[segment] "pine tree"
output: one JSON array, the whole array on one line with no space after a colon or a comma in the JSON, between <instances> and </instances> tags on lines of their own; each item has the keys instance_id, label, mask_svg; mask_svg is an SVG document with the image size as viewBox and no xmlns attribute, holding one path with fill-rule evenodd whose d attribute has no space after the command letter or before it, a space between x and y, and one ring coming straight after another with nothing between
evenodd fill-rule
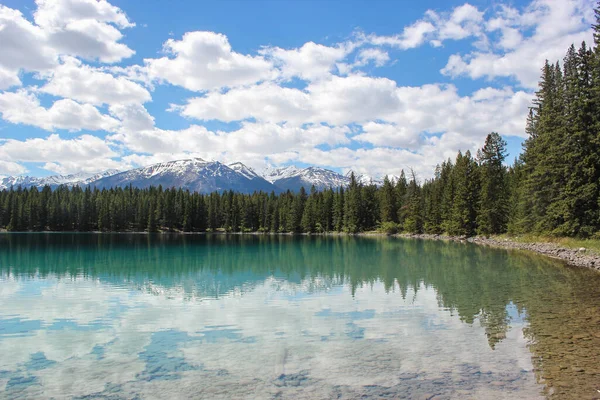
<instances>
[{"instance_id":1,"label":"pine tree","mask_svg":"<svg viewBox=\"0 0 600 400\"><path fill-rule=\"evenodd\" d=\"M153 200L151 201L149 207L147 227L146 230L149 232L157 232L156 211Z\"/></svg>"},{"instance_id":2,"label":"pine tree","mask_svg":"<svg viewBox=\"0 0 600 400\"><path fill-rule=\"evenodd\" d=\"M526 171L522 157L517 157L507 173L507 185L510 193L509 206L509 212L507 226L508 233L513 234L522 234L528 232L531 226L530 219L531 215L529 211L531 208L529 199L526 195L526 191L524 185L526 178Z\"/></svg>"},{"instance_id":3,"label":"pine tree","mask_svg":"<svg viewBox=\"0 0 600 400\"><path fill-rule=\"evenodd\" d=\"M386 175L384 179L382 188L380 190L379 203L380 201L380 221L383 225L383 223L392 222L397 222L397 204L394 187L387 175Z\"/></svg>"},{"instance_id":4,"label":"pine tree","mask_svg":"<svg viewBox=\"0 0 600 400\"><path fill-rule=\"evenodd\" d=\"M333 223L334 230L338 232L342 232L344 225L345 196L345 192L343 187L340 187L336 193L334 198Z\"/></svg>"},{"instance_id":5,"label":"pine tree","mask_svg":"<svg viewBox=\"0 0 600 400\"><path fill-rule=\"evenodd\" d=\"M593 54L584 42L578 52L571 46L565 58L564 67L564 79L565 83L564 96L564 111L566 138L562 143L565 162L564 168L565 182L561 188L559 197L550 208L558 214L560 223L554 231L560 235L576 235L588 237L598 228L598 206L600 170L600 157L596 139L597 134L594 125L595 112L593 98Z\"/></svg>"},{"instance_id":6,"label":"pine tree","mask_svg":"<svg viewBox=\"0 0 600 400\"><path fill-rule=\"evenodd\" d=\"M406 178L404 170L401 170L401 174L396 183L395 190L395 196L397 204L396 208L397 212L397 222L402 230L404 223L404 219L406 211L406 197L408 188L408 184Z\"/></svg>"},{"instance_id":7,"label":"pine tree","mask_svg":"<svg viewBox=\"0 0 600 400\"><path fill-rule=\"evenodd\" d=\"M301 228L303 232L312 233L316 232L317 216L317 193L316 189L313 184L311 188L310 195L307 200L304 208L302 217L301 222Z\"/></svg>"},{"instance_id":8,"label":"pine tree","mask_svg":"<svg viewBox=\"0 0 600 400\"><path fill-rule=\"evenodd\" d=\"M479 207L477 217L477 232L481 235L499 234L505 232L508 221L509 203L509 194L506 179L506 170L503 164L506 157L506 143L497 132L492 132L487 137L484 146L478 153L478 158L480 166L481 192L479 202Z\"/></svg>"},{"instance_id":9,"label":"pine tree","mask_svg":"<svg viewBox=\"0 0 600 400\"><path fill-rule=\"evenodd\" d=\"M565 135L563 122L560 116L562 112L562 101L559 97L561 93L559 86L562 82L562 72L546 60L540 83L540 90L536 93L534 117L536 117L535 124L535 139L525 143L526 162L532 163L529 167L526 184L527 196L531 197L531 208L534 230L538 232L552 232L560 223L560 211L550 206L559 199L560 191L565 183L565 177L564 168L565 164L563 144Z\"/></svg>"},{"instance_id":10,"label":"pine tree","mask_svg":"<svg viewBox=\"0 0 600 400\"><path fill-rule=\"evenodd\" d=\"M350 233L358 233L361 229L361 186L357 181L353 171L350 176L350 182L346 193L344 207L344 231Z\"/></svg>"},{"instance_id":11,"label":"pine tree","mask_svg":"<svg viewBox=\"0 0 600 400\"><path fill-rule=\"evenodd\" d=\"M476 231L477 208L479 200L479 180L477 164L473 159L469 150L464 155L458 154L453 172L453 180L455 187L454 201L450 220L448 233L455 235L473 236Z\"/></svg>"},{"instance_id":12,"label":"pine tree","mask_svg":"<svg viewBox=\"0 0 600 400\"><path fill-rule=\"evenodd\" d=\"M419 234L423 232L423 206L422 202L421 189L418 184L415 172L411 169L411 179L408 185L406 197L407 197L404 219L404 228L407 232Z\"/></svg>"}]
</instances>

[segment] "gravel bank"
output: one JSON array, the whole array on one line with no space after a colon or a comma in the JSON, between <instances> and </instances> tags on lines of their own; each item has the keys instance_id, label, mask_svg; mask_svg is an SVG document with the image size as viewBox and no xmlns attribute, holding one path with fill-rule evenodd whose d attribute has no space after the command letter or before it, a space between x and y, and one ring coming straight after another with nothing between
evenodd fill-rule
<instances>
[{"instance_id":1,"label":"gravel bank","mask_svg":"<svg viewBox=\"0 0 600 400\"><path fill-rule=\"evenodd\" d=\"M471 238L441 235L423 234L414 235L412 234L398 234L399 237L415 238L437 240L445 240L467 242L501 248L526 250L565 261L570 265L594 269L600 271L600 256L593 253L584 248L574 249L559 246L552 243L527 243L512 241L509 239L501 239L481 237L471 237Z\"/></svg>"}]
</instances>

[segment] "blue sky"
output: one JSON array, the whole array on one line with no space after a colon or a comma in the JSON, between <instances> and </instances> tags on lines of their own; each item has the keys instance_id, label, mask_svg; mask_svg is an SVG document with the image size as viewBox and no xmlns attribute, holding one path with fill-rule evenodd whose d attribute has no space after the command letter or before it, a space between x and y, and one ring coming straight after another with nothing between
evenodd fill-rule
<instances>
[{"instance_id":1,"label":"blue sky","mask_svg":"<svg viewBox=\"0 0 600 400\"><path fill-rule=\"evenodd\" d=\"M511 160L520 152L526 115L544 59L560 60L571 43L590 42L594 0L472 1L228 1L198 2L62 0L0 0L0 175L28 174L38 176L130 168L167 160L196 157L227 162L241 161L259 170L268 165L318 165L344 172L350 169L376 177L413 167L423 178L430 176L435 165L460 150L476 151L490 131L498 131L507 139Z\"/></svg>"}]
</instances>

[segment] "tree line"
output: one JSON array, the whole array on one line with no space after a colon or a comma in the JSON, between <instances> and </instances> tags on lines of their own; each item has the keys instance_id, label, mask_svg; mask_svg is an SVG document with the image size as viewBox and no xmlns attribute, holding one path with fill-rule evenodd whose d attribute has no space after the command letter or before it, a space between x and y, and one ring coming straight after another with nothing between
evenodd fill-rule
<instances>
[{"instance_id":1,"label":"tree line","mask_svg":"<svg viewBox=\"0 0 600 400\"><path fill-rule=\"evenodd\" d=\"M495 132L489 133L483 147L474 155L467 151L438 165L433 178L420 182L413 171L392 180L386 177L381 187L360 184L352 174L349 186L318 191L302 189L298 192L241 194L230 191L200 194L181 189L156 187L141 189L131 187L98 190L89 187L26 189L18 187L0 192L0 228L15 231L171 231L202 232L207 231L301 233L343 232L354 233L378 229L390 233L398 232L461 235L476 235L537 233L565 236L592 237L600 232L600 6L595 9L594 47L588 47L584 41L578 49L571 45L562 63L545 62L537 91L526 122L527 137L521 154L511 166L505 166L506 142Z\"/></svg>"},{"instance_id":2,"label":"tree line","mask_svg":"<svg viewBox=\"0 0 600 400\"><path fill-rule=\"evenodd\" d=\"M40 190L34 187L26 189L19 187L0 192L0 227L12 231L169 231L202 232L206 231L300 233L346 232L351 233L381 229L391 233L400 231L463 234L471 234L476 226L491 232L495 229L497 204L471 211L474 198L485 198L485 193L496 190L494 178L503 186L507 169L501 165L505 152L501 148L496 156L491 153L495 146L505 146L499 135L491 134L486 145L481 151L481 160L474 160L468 152L463 156L459 153L455 163L444 163L435 178L419 184L413 173L408 180L404 173L396 180L385 178L382 187L360 184L352 173L348 187L318 191L313 187L308 193L303 187L296 193L289 191L280 194L259 192L244 194L228 191L202 194L183 189L155 187L141 189L132 187L104 189L61 186L53 190L47 186ZM480 174L489 185L482 186L468 174ZM470 222L471 217L479 219Z\"/></svg>"}]
</instances>

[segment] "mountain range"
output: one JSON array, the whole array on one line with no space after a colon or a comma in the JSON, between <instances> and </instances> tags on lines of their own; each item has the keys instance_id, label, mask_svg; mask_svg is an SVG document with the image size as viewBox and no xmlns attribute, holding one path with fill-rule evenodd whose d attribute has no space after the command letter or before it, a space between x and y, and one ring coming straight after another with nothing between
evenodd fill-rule
<instances>
[{"instance_id":1,"label":"mountain range","mask_svg":"<svg viewBox=\"0 0 600 400\"><path fill-rule=\"evenodd\" d=\"M227 165L217 161L206 161L199 158L165 162L126 171L111 170L92 175L79 174L50 176L41 178L37 177L21 176L0 178L0 190L15 187L29 188L34 187L41 188L47 185L53 188L63 185L74 186L88 186L100 188L125 187L131 186L141 188L161 185L165 188L176 187L204 193L229 190L244 193L251 193L257 191L270 192L299 191L302 186L308 191L314 185L317 190L347 186L350 181L349 177L327 169L316 167L299 168L292 166L268 168L261 174L240 162ZM372 183L380 185L381 181L375 181L361 174L357 179L364 184Z\"/></svg>"}]
</instances>

